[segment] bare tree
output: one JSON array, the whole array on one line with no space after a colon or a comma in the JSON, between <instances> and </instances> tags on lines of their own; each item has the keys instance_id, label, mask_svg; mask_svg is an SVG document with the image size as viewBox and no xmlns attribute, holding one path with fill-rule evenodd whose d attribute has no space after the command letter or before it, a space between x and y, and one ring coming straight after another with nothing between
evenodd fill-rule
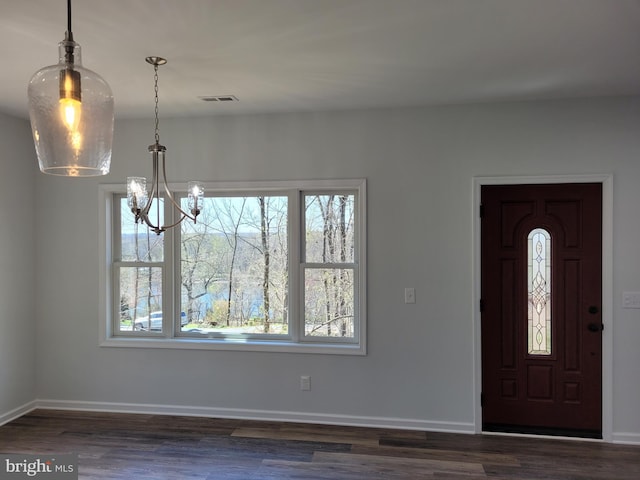
<instances>
[{"instance_id":1,"label":"bare tree","mask_svg":"<svg viewBox=\"0 0 640 480\"><path fill-rule=\"evenodd\" d=\"M230 202L226 203L224 213L218 209L218 202L216 202L214 207L217 220L220 225L220 230L224 235L228 243L231 250L231 255L228 273L227 304L227 309L225 322L227 327L231 325L231 320L234 273L235 264L238 252L239 240L239 228L241 224L246 203L247 198L243 198L239 210L234 210Z\"/></svg>"},{"instance_id":2,"label":"bare tree","mask_svg":"<svg viewBox=\"0 0 640 480\"><path fill-rule=\"evenodd\" d=\"M270 263L270 254L268 228L267 208L266 207L265 196L259 196L258 200L260 207L260 225L262 250L264 263L263 264L263 279L262 283L263 295L263 311L264 333L269 333L270 323L270 308L269 285Z\"/></svg>"},{"instance_id":3,"label":"bare tree","mask_svg":"<svg viewBox=\"0 0 640 480\"><path fill-rule=\"evenodd\" d=\"M214 265L215 257L210 256L210 247L209 230L207 222L202 222L196 232L191 226L183 225L181 239L182 256L181 267L181 283L186 296L187 308L187 317L190 323L201 323L201 299L207 295L210 286L217 278L218 272Z\"/></svg>"},{"instance_id":4,"label":"bare tree","mask_svg":"<svg viewBox=\"0 0 640 480\"><path fill-rule=\"evenodd\" d=\"M340 260L342 263L346 263L347 234L346 217L347 196L341 195L339 198L339 229L340 251ZM338 302L339 309L338 316L341 320L341 326L340 333L343 337L347 335L346 310L346 305L343 287L346 282L346 273L344 269L340 269Z\"/></svg>"},{"instance_id":5,"label":"bare tree","mask_svg":"<svg viewBox=\"0 0 640 480\"><path fill-rule=\"evenodd\" d=\"M329 195L327 201L326 205L323 205L320 195L316 197L321 210L323 225L323 237L322 262L326 264L334 261L335 245L333 230L333 209L334 195ZM327 335L331 337L332 331L332 326L334 314L332 307L331 290L331 280L326 273L323 277L323 283L325 295L325 308ZM337 279L334 272L332 281L334 288Z\"/></svg>"}]
</instances>

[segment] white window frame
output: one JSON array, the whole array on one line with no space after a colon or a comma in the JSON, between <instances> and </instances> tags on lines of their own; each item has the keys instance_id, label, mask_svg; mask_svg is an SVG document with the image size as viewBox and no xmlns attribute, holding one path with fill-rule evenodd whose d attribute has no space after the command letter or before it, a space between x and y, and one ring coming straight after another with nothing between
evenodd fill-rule
<instances>
[{"instance_id":1,"label":"white window frame","mask_svg":"<svg viewBox=\"0 0 640 480\"><path fill-rule=\"evenodd\" d=\"M99 190L100 210L100 303L100 346L108 347L191 349L259 351L362 355L366 355L366 230L366 179L342 179L336 180L262 182L228 182L204 183L206 195L245 194L249 196L270 195L287 195L289 199L288 228L289 257L290 329L288 336L243 336L206 338L180 334L179 329L172 320L180 317L180 289L175 287L179 274L179 241L174 240L176 233L172 229L164 233L165 239L174 248L166 248L163 270L163 311L174 315L164 315L163 332L137 332L130 334L117 331L116 323L119 319L117 276L115 270L119 264L113 256L117 254L113 231L117 226L113 208L114 200L119 195L126 193L125 185L102 184ZM304 336L304 320L300 317L304 307L304 290L303 279L304 269L319 264L305 264L302 257L304 217L301 207L304 194L348 193L355 195L355 205L356 219L354 224L356 245L353 264L330 264L334 268L346 267L354 270L354 338ZM179 192L183 185L170 184L172 191ZM169 210L164 216L172 215Z\"/></svg>"}]
</instances>

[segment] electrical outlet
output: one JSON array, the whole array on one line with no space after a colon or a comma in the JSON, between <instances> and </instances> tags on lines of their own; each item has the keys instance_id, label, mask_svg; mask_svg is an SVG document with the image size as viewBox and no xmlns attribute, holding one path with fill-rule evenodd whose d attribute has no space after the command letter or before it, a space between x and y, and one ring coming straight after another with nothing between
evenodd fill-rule
<instances>
[{"instance_id":1,"label":"electrical outlet","mask_svg":"<svg viewBox=\"0 0 640 480\"><path fill-rule=\"evenodd\" d=\"M300 377L300 390L305 391L310 391L311 389L311 377L307 375L304 375Z\"/></svg>"}]
</instances>

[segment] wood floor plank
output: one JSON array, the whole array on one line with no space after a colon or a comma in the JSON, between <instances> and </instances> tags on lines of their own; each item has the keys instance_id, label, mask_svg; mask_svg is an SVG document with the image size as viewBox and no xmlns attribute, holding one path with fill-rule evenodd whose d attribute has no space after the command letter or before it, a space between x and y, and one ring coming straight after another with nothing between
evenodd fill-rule
<instances>
[{"instance_id":1,"label":"wood floor plank","mask_svg":"<svg viewBox=\"0 0 640 480\"><path fill-rule=\"evenodd\" d=\"M461 462L448 460L396 457L374 455L334 453L326 452L316 452L313 457L313 462L354 465L387 471L402 471L412 473L422 472L431 474L438 473L454 473L460 475L480 475L485 473L482 463Z\"/></svg>"},{"instance_id":2,"label":"wood floor plank","mask_svg":"<svg viewBox=\"0 0 640 480\"><path fill-rule=\"evenodd\" d=\"M420 459L433 459L448 460L462 462L479 463L487 465L507 465L518 466L521 464L515 456L501 453L482 453L471 451L419 448L391 447L382 446L373 448L359 445L354 445L351 450L352 453L357 454L385 456Z\"/></svg>"},{"instance_id":3,"label":"wood floor plank","mask_svg":"<svg viewBox=\"0 0 640 480\"><path fill-rule=\"evenodd\" d=\"M307 463L266 460L263 468L260 472L265 475L265 478L282 479L329 480L360 480L364 479L373 480L408 480L434 479L432 471L408 468L399 470L384 467L380 465L349 463Z\"/></svg>"},{"instance_id":4,"label":"wood floor plank","mask_svg":"<svg viewBox=\"0 0 640 480\"><path fill-rule=\"evenodd\" d=\"M339 432L315 431L309 428L299 430L293 429L267 428L269 429L257 428L241 428L235 430L232 435L237 437L260 438L266 438L284 440L319 442L345 444L352 444L376 446L380 443L378 437L369 434L365 435L348 431Z\"/></svg>"}]
</instances>

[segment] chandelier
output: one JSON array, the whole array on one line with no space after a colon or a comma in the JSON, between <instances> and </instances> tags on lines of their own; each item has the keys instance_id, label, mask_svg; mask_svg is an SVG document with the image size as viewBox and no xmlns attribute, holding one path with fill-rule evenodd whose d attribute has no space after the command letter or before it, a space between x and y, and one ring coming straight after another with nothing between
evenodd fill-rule
<instances>
[{"instance_id":1,"label":"chandelier","mask_svg":"<svg viewBox=\"0 0 640 480\"><path fill-rule=\"evenodd\" d=\"M165 165L165 157L166 147L160 144L158 108L158 67L167 63L165 58L152 56L146 58L146 62L154 66L155 100L155 143L147 147L151 155L153 168L151 186L151 192L147 193L147 180L143 177L127 177L127 197L128 205L135 217L135 223L144 223L158 235L165 231L178 225L187 218L196 223L196 218L200 213L204 196L204 189L201 183L193 181L188 183L188 211L183 210L172 194L167 183ZM179 218L176 222L168 225L160 225L161 219L161 198L167 198L176 210ZM153 203L156 210L155 216L156 224L148 217ZM162 186L160 182L160 174L162 179Z\"/></svg>"},{"instance_id":2,"label":"chandelier","mask_svg":"<svg viewBox=\"0 0 640 480\"><path fill-rule=\"evenodd\" d=\"M67 30L63 41L59 43L59 63L42 68L33 75L28 86L28 99L30 120L34 142L40 169L44 173L63 176L96 176L109 174L111 160L114 116L114 104L112 92L107 82L94 72L83 67L81 61L81 47L74 41L71 25L71 0L67 0Z\"/></svg>"}]
</instances>

